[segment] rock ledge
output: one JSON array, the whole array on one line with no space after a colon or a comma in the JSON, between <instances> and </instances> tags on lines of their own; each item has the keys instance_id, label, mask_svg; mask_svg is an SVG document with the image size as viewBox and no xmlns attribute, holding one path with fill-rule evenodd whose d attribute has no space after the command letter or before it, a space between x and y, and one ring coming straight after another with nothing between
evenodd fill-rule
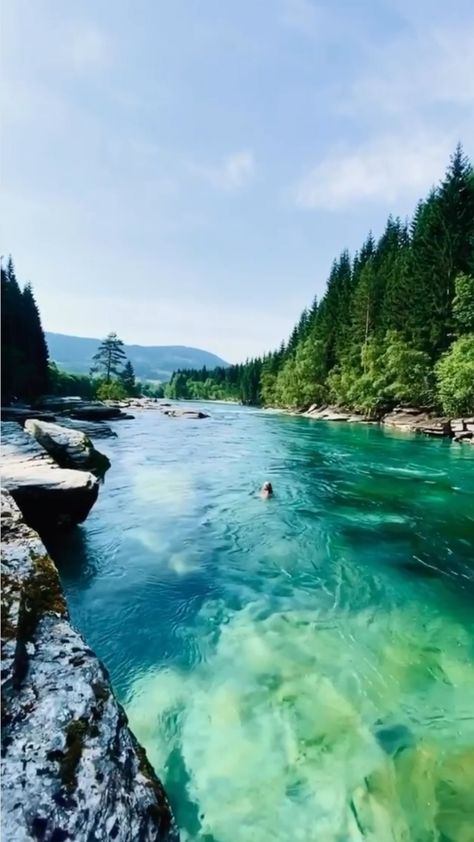
<instances>
[{"instance_id":1,"label":"rock ledge","mask_svg":"<svg viewBox=\"0 0 474 842\"><path fill-rule=\"evenodd\" d=\"M116 840L122 842L176 841L178 836L165 793L142 749L128 728L126 715L113 696L107 672L70 623L57 571L37 534L25 524L11 495L2 490L2 766L2 838L19 842L38 840Z\"/></svg>"}]
</instances>

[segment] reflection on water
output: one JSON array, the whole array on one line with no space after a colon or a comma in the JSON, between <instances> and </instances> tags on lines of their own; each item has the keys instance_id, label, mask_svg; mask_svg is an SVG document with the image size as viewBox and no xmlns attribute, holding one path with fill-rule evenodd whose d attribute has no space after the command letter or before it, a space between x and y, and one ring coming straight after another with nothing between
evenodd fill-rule
<instances>
[{"instance_id":1,"label":"reflection on water","mask_svg":"<svg viewBox=\"0 0 474 842\"><path fill-rule=\"evenodd\" d=\"M118 439L106 443L112 463L99 503L82 529L51 548L60 566L74 621L109 667L116 690L125 702L132 724L168 789L185 840L220 842L311 840L322 842L472 842L474 823L474 676L472 610L474 527L474 449L386 434L374 427L323 424L219 405L208 421L186 422L149 414L121 425ZM267 477L274 484L275 498L262 502L257 491Z\"/></svg>"}]
</instances>

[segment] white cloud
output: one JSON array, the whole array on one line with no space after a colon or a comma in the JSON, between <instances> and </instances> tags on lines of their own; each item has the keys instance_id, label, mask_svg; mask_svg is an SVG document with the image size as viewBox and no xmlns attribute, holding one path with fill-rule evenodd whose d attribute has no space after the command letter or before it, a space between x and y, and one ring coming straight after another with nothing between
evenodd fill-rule
<instances>
[{"instance_id":1,"label":"white cloud","mask_svg":"<svg viewBox=\"0 0 474 842\"><path fill-rule=\"evenodd\" d=\"M66 40L66 56L78 71L87 71L101 68L108 64L110 59L110 46L102 33L95 26L80 26L72 32L70 38Z\"/></svg>"},{"instance_id":2,"label":"white cloud","mask_svg":"<svg viewBox=\"0 0 474 842\"><path fill-rule=\"evenodd\" d=\"M444 169L452 147L452 139L444 137L436 139L421 133L417 135L383 136L356 149L342 149L328 156L307 173L298 184L295 191L296 204L301 208L314 209L341 210L361 201L382 201L387 204L403 196L417 197L423 195L432 184L438 181Z\"/></svg>"},{"instance_id":3,"label":"white cloud","mask_svg":"<svg viewBox=\"0 0 474 842\"><path fill-rule=\"evenodd\" d=\"M452 105L460 107L472 105L474 101L474 26L468 23L463 27L424 27L422 31L415 30L404 38L395 39L381 49L374 50L368 61L368 67L354 81L345 97L336 100L336 110L350 115L373 114L379 121L381 115L402 116L412 112L418 114L434 106Z\"/></svg>"},{"instance_id":4,"label":"white cloud","mask_svg":"<svg viewBox=\"0 0 474 842\"><path fill-rule=\"evenodd\" d=\"M220 165L212 166L193 163L190 166L190 170L196 175L217 189L229 191L237 190L241 188L251 180L255 171L255 162L253 153L250 151L243 151L227 156Z\"/></svg>"}]
</instances>

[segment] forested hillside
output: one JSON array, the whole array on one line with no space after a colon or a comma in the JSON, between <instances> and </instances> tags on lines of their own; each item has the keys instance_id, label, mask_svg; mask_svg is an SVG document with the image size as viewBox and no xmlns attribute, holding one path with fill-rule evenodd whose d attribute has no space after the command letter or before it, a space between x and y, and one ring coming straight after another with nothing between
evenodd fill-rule
<instances>
[{"instance_id":1,"label":"forested hillside","mask_svg":"<svg viewBox=\"0 0 474 842\"><path fill-rule=\"evenodd\" d=\"M419 203L410 222L390 217L378 241L370 233L353 258L345 249L333 263L323 297L304 310L288 341L269 354L226 369L176 371L167 390L169 397L234 398L250 404L297 407L330 402L375 415L399 403L438 408L448 413L474 413L474 170L459 144L441 184Z\"/></svg>"}]
</instances>

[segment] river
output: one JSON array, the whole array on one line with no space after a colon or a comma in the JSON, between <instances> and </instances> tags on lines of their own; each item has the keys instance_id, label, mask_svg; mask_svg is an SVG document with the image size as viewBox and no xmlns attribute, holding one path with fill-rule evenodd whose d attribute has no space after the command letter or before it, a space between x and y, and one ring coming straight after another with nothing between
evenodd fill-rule
<instances>
[{"instance_id":1,"label":"river","mask_svg":"<svg viewBox=\"0 0 474 842\"><path fill-rule=\"evenodd\" d=\"M113 685L169 794L185 842L360 842L471 842L474 838L474 448L384 431L374 426L325 423L222 404L204 405L212 418L196 421L168 418L152 411L115 425L119 437L97 443L113 462L97 503L84 526L52 545L74 622L110 671ZM265 479L273 481L274 499L262 500L257 492Z\"/></svg>"}]
</instances>

